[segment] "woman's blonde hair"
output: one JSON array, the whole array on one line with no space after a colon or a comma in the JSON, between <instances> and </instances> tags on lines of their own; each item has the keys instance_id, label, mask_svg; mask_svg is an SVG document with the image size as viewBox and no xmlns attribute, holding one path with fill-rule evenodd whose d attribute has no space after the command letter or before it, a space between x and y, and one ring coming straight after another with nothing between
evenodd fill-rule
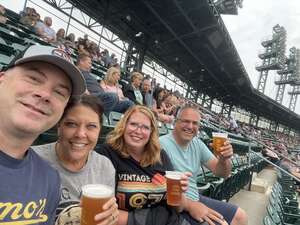
<instances>
[{"instance_id":1,"label":"woman's blonde hair","mask_svg":"<svg viewBox=\"0 0 300 225\"><path fill-rule=\"evenodd\" d=\"M155 117L151 110L144 106L137 105L132 107L126 112L122 118L117 124L115 128L107 137L107 142L112 148L120 153L123 157L128 158L130 155L126 146L124 138L125 129L129 119L133 113L138 112L142 113L149 118L151 125L151 133L148 141L144 148L144 153L140 162L141 166L146 167L154 164L158 162L161 163L160 156L160 148L156 118Z\"/></svg>"},{"instance_id":2,"label":"woman's blonde hair","mask_svg":"<svg viewBox=\"0 0 300 225\"><path fill-rule=\"evenodd\" d=\"M110 67L107 71L105 76L104 78L104 82L107 83L116 85L116 83L117 83L113 77L113 74L116 73L120 73L120 70L118 68L114 67Z\"/></svg>"},{"instance_id":3,"label":"woman's blonde hair","mask_svg":"<svg viewBox=\"0 0 300 225\"><path fill-rule=\"evenodd\" d=\"M133 72L131 75L131 82L132 82L136 79L138 78L142 80L143 80L143 75L141 73L137 72Z\"/></svg>"}]
</instances>

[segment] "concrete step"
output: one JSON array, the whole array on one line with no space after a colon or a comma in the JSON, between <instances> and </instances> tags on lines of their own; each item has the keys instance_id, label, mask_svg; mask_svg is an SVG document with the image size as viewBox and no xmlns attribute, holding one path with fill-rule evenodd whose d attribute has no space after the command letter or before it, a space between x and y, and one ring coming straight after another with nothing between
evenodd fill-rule
<instances>
[{"instance_id":1,"label":"concrete step","mask_svg":"<svg viewBox=\"0 0 300 225\"><path fill-rule=\"evenodd\" d=\"M267 213L266 208L269 201L269 197L271 190L272 186L276 180L276 171L272 168L268 168L263 170L258 174L254 174L254 180L258 179L258 182L264 183L263 187L267 182L267 186L263 192L264 193L253 191L248 191L246 187L245 189L240 191L235 195L228 201L240 207L245 210L248 216L249 220L248 225L263 225L263 219Z\"/></svg>"},{"instance_id":2,"label":"concrete step","mask_svg":"<svg viewBox=\"0 0 300 225\"><path fill-rule=\"evenodd\" d=\"M265 180L261 178L255 177L257 178L253 179L251 186L251 190L252 192L256 192L264 194L267 190L269 186L269 183Z\"/></svg>"}]
</instances>

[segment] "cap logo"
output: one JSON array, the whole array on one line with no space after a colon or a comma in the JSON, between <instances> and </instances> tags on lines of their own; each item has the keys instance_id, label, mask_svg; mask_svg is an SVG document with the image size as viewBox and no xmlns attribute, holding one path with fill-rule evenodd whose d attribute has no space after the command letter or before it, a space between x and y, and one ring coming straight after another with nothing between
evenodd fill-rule
<instances>
[{"instance_id":1,"label":"cap logo","mask_svg":"<svg viewBox=\"0 0 300 225\"><path fill-rule=\"evenodd\" d=\"M62 49L53 49L52 51L52 55L54 55L64 59L69 62L73 64L73 63L69 54L67 53Z\"/></svg>"}]
</instances>

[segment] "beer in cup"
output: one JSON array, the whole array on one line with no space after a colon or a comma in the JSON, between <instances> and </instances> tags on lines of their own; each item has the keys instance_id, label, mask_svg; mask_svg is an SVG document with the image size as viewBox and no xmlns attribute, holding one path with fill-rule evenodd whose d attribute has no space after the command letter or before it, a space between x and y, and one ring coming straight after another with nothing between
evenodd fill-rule
<instances>
[{"instance_id":1,"label":"beer in cup","mask_svg":"<svg viewBox=\"0 0 300 225\"><path fill-rule=\"evenodd\" d=\"M180 181L182 174L181 172L173 171L166 171L167 185L167 204L173 206L179 206L181 202L181 195L182 191Z\"/></svg>"},{"instance_id":2,"label":"beer in cup","mask_svg":"<svg viewBox=\"0 0 300 225\"><path fill-rule=\"evenodd\" d=\"M217 155L221 152L220 148L225 144L223 143L227 140L228 134L226 133L222 133L212 132L213 142L213 144L214 154Z\"/></svg>"},{"instance_id":3,"label":"beer in cup","mask_svg":"<svg viewBox=\"0 0 300 225\"><path fill-rule=\"evenodd\" d=\"M95 216L103 211L103 206L106 202L112 198L114 194L114 190L110 187L105 185L99 184L91 184L87 185L82 186L82 195L81 202L82 206L81 221L81 225L95 225L99 223L99 220L97 223L94 218Z\"/></svg>"}]
</instances>

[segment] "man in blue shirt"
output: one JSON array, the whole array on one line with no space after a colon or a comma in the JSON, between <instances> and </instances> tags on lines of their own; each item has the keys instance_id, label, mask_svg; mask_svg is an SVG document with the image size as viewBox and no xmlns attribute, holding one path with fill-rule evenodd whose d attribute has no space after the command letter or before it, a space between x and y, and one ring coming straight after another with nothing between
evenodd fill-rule
<instances>
[{"instance_id":1,"label":"man in blue shirt","mask_svg":"<svg viewBox=\"0 0 300 225\"><path fill-rule=\"evenodd\" d=\"M187 104L181 107L181 108L178 112L173 132L160 138L160 142L162 147L167 153L170 158L175 170L192 173L192 177L190 179L189 188L186 194L187 198L188 213L197 221L206 221L210 224L220 224L243 225L247 225L247 215L243 210L229 203L222 202L199 195L196 181L201 165L203 164L213 172L216 176L228 177L231 172L231 161L230 159L233 154L233 150L231 145L227 140L225 143L219 156L215 157L201 140L196 137L199 127L199 123L201 118L199 110L195 106ZM193 224L194 224L194 221L189 221Z\"/></svg>"}]
</instances>

